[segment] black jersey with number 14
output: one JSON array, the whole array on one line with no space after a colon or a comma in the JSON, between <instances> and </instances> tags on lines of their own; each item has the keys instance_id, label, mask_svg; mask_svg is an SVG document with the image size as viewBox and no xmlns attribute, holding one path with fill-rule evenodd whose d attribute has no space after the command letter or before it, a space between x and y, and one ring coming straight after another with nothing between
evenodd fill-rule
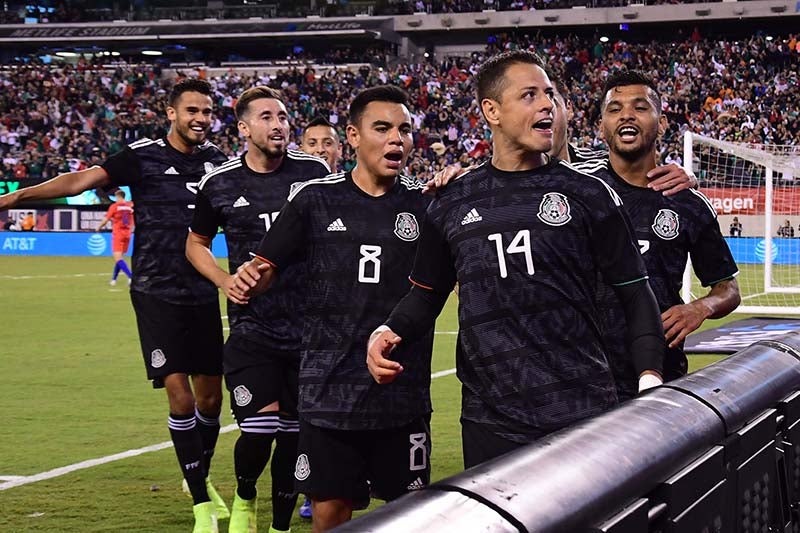
<instances>
[{"instance_id":1,"label":"black jersey with number 14","mask_svg":"<svg viewBox=\"0 0 800 533\"><path fill-rule=\"evenodd\" d=\"M598 270L611 285L640 282L647 277L619 198L603 181L579 175L567 162L554 162L530 171L504 172L487 162L449 185L429 207L411 279L416 285L441 293L459 282L459 334L456 358L458 375L463 384L462 418L481 424L508 440L524 443L610 408L616 403L615 389L602 344L595 296Z\"/></svg>"}]
</instances>

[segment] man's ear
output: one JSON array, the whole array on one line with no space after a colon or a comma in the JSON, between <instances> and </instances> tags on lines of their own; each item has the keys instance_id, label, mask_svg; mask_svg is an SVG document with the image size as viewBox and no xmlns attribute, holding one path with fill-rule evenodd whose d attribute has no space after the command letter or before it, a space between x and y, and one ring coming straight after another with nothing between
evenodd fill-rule
<instances>
[{"instance_id":1,"label":"man's ear","mask_svg":"<svg viewBox=\"0 0 800 533\"><path fill-rule=\"evenodd\" d=\"M500 121L499 117L501 104L496 100L488 98L484 98L480 103L483 114L487 122L491 125L498 125Z\"/></svg>"},{"instance_id":2,"label":"man's ear","mask_svg":"<svg viewBox=\"0 0 800 533\"><path fill-rule=\"evenodd\" d=\"M360 133L358 129L354 124L348 123L345 130L347 141L352 147L353 149L357 149L360 143Z\"/></svg>"}]
</instances>

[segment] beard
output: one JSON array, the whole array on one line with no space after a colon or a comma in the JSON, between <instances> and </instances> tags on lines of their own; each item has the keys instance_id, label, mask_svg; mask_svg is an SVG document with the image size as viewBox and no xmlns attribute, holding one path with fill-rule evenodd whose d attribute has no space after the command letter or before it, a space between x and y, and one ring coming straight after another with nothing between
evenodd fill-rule
<instances>
[{"instance_id":1,"label":"beard","mask_svg":"<svg viewBox=\"0 0 800 533\"><path fill-rule=\"evenodd\" d=\"M188 127L176 127L176 132L186 144L195 146L199 146L205 142L207 137L208 129L205 130L203 135L199 139L195 137L195 132Z\"/></svg>"},{"instance_id":2,"label":"beard","mask_svg":"<svg viewBox=\"0 0 800 533\"><path fill-rule=\"evenodd\" d=\"M259 151L269 159L276 159L285 156L287 149L286 144L279 148L266 145L261 145L251 142L252 146Z\"/></svg>"}]
</instances>

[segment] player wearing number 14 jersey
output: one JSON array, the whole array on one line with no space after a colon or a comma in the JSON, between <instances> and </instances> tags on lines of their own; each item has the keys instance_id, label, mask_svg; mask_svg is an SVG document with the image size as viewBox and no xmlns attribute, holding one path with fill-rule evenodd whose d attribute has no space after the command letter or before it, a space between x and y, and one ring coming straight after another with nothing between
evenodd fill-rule
<instances>
[{"instance_id":1,"label":"player wearing number 14 jersey","mask_svg":"<svg viewBox=\"0 0 800 533\"><path fill-rule=\"evenodd\" d=\"M243 289L258 289L271 277L279 278L297 261L298 254L305 254L308 267L306 326L300 372L300 446L295 472L298 490L312 498L314 531L329 529L349 519L354 505L369 499L367 479L375 496L389 500L427 484L429 477L430 360L432 345L432 328L397 352L396 357L427 361L388 388L376 386L364 366L365 347L370 334L406 292L421 221L429 200L421 194L422 184L400 174L413 144L405 93L396 87L383 86L363 90L351 103L347 137L356 152L357 164L353 171L306 182L289 195L288 201L256 252L257 258L238 273Z\"/></svg>"},{"instance_id":2,"label":"player wearing number 14 jersey","mask_svg":"<svg viewBox=\"0 0 800 533\"><path fill-rule=\"evenodd\" d=\"M493 159L448 185L428 210L411 278L414 287L395 309L370 345L368 364L376 380L389 386L420 362L398 360L390 349L412 341L433 323L457 280L459 287L459 336L456 355L458 376L462 383L462 431L465 466L473 466L616 405L616 390L604 351L595 303L597 271L613 286L623 302L633 341L637 373L644 378L660 371L664 340L657 307L618 195L601 180L581 175L567 163L545 157L552 144L553 88L536 54L521 51L501 54L483 64L477 76L478 98L493 135Z\"/></svg>"}]
</instances>

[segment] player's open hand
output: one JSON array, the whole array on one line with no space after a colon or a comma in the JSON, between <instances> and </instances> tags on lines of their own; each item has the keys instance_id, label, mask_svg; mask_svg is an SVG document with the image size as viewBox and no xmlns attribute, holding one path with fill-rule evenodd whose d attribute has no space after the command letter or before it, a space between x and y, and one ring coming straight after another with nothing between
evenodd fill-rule
<instances>
[{"instance_id":1,"label":"player's open hand","mask_svg":"<svg viewBox=\"0 0 800 533\"><path fill-rule=\"evenodd\" d=\"M398 362L387 359L390 354L402 340L399 336L385 326L381 326L372 333L368 342L367 361L368 370L377 383L382 384L387 384L393 382L399 374L403 372L403 367Z\"/></svg>"},{"instance_id":2,"label":"player's open hand","mask_svg":"<svg viewBox=\"0 0 800 533\"><path fill-rule=\"evenodd\" d=\"M710 310L699 300L687 304L683 304L674 306L662 313L662 320L666 339L670 348L676 347L691 333L697 329L710 314Z\"/></svg>"},{"instance_id":3,"label":"player's open hand","mask_svg":"<svg viewBox=\"0 0 800 533\"><path fill-rule=\"evenodd\" d=\"M220 288L231 302L243 305L249 303L249 296L236 285L234 275L230 275L225 278L220 286Z\"/></svg>"},{"instance_id":4,"label":"player's open hand","mask_svg":"<svg viewBox=\"0 0 800 533\"><path fill-rule=\"evenodd\" d=\"M243 264L237 268L237 272L233 277L233 283L239 292L244 295L250 297L263 293L267 290L271 281L271 276L272 268L270 264L261 261L256 258Z\"/></svg>"},{"instance_id":5,"label":"player's open hand","mask_svg":"<svg viewBox=\"0 0 800 533\"><path fill-rule=\"evenodd\" d=\"M439 189L443 188L451 181L466 173L474 168L474 165L466 168L463 167L459 164L451 164L434 174L434 177L424 184L423 193L435 194Z\"/></svg>"},{"instance_id":6,"label":"player's open hand","mask_svg":"<svg viewBox=\"0 0 800 533\"><path fill-rule=\"evenodd\" d=\"M698 180L692 173L688 172L682 167L674 163L657 167L646 174L651 181L648 183L648 187L657 191L662 191L663 196L671 196L683 190L691 188L697 188L698 184Z\"/></svg>"}]
</instances>

